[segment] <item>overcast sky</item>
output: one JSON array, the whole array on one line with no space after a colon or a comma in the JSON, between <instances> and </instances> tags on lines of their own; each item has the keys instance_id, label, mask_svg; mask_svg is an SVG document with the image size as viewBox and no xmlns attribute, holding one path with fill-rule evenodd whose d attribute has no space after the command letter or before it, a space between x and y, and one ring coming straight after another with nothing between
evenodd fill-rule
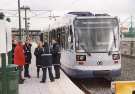
<instances>
[{"instance_id":1,"label":"overcast sky","mask_svg":"<svg viewBox=\"0 0 135 94\"><path fill-rule=\"evenodd\" d=\"M53 10L55 15L59 15L63 14L64 11L90 11L94 13L109 13L109 14L118 16L122 19L123 19L131 15L134 15L135 13L135 0L20 0L21 2L21 6L26 5L30 7L32 9L36 9L49 10ZM0 0L0 9L17 9L17 1L19 0ZM33 27L43 27L44 25L43 21L44 22L49 19L43 19L43 18L39 20L39 19L37 20L36 18L32 18L31 21L32 28ZM14 23L18 23L17 22L14 17L13 21ZM44 16L44 13L42 13L42 16ZM36 24L37 22L38 24L38 25ZM11 13L14 14L16 13Z\"/></svg>"}]
</instances>

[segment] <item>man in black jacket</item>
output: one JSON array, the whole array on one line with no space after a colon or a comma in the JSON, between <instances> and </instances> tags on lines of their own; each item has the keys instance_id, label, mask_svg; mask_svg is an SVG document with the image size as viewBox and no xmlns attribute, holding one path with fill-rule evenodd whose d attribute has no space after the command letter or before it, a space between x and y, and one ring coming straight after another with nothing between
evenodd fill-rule
<instances>
[{"instance_id":1,"label":"man in black jacket","mask_svg":"<svg viewBox=\"0 0 135 94\"><path fill-rule=\"evenodd\" d=\"M52 56L52 61L54 66L55 74L55 78L58 79L60 78L60 64L61 66L60 62L60 58L61 56L60 51L60 47L56 40L52 40L52 42L53 46L51 50Z\"/></svg>"},{"instance_id":2,"label":"man in black jacket","mask_svg":"<svg viewBox=\"0 0 135 94\"><path fill-rule=\"evenodd\" d=\"M31 63L31 59L32 57L31 52L31 48L32 44L31 44L29 39L27 39L25 44L24 47L25 59L25 63L26 61L24 68L25 69L24 72L24 77L26 77L30 78L31 76L29 74L29 66Z\"/></svg>"},{"instance_id":3,"label":"man in black jacket","mask_svg":"<svg viewBox=\"0 0 135 94\"><path fill-rule=\"evenodd\" d=\"M43 72L42 80L39 82L44 83L45 83L46 79L46 74L48 68L49 76L49 77L52 83L54 80L54 79L52 71L52 54L50 54L49 47L50 46L46 43L44 43L44 45L42 49L41 56L41 65Z\"/></svg>"}]
</instances>

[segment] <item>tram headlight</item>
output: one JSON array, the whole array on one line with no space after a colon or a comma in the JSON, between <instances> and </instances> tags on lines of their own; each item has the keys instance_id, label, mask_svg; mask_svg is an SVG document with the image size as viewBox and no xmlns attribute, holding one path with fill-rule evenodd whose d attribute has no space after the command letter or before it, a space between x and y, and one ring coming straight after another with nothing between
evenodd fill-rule
<instances>
[{"instance_id":1,"label":"tram headlight","mask_svg":"<svg viewBox=\"0 0 135 94\"><path fill-rule=\"evenodd\" d=\"M113 60L119 60L120 59L120 55L118 54L113 54L112 56Z\"/></svg>"},{"instance_id":2,"label":"tram headlight","mask_svg":"<svg viewBox=\"0 0 135 94\"><path fill-rule=\"evenodd\" d=\"M86 55L76 55L76 61L86 61Z\"/></svg>"}]
</instances>

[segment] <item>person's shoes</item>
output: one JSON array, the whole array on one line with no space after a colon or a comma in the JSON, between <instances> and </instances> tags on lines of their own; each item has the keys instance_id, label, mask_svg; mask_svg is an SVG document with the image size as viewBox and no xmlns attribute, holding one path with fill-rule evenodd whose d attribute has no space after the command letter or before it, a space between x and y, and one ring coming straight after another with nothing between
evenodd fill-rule
<instances>
[{"instance_id":1,"label":"person's shoes","mask_svg":"<svg viewBox=\"0 0 135 94\"><path fill-rule=\"evenodd\" d=\"M19 80L19 84L24 84L24 80Z\"/></svg>"},{"instance_id":2,"label":"person's shoes","mask_svg":"<svg viewBox=\"0 0 135 94\"><path fill-rule=\"evenodd\" d=\"M19 84L24 84L24 82L19 82Z\"/></svg>"},{"instance_id":3,"label":"person's shoes","mask_svg":"<svg viewBox=\"0 0 135 94\"><path fill-rule=\"evenodd\" d=\"M24 77L23 79L20 80L25 81Z\"/></svg>"},{"instance_id":4,"label":"person's shoes","mask_svg":"<svg viewBox=\"0 0 135 94\"><path fill-rule=\"evenodd\" d=\"M24 77L31 78L31 76L29 75L24 75Z\"/></svg>"},{"instance_id":5,"label":"person's shoes","mask_svg":"<svg viewBox=\"0 0 135 94\"><path fill-rule=\"evenodd\" d=\"M56 81L54 80L54 79L50 81L52 82Z\"/></svg>"},{"instance_id":6,"label":"person's shoes","mask_svg":"<svg viewBox=\"0 0 135 94\"><path fill-rule=\"evenodd\" d=\"M39 75L37 73L37 78L39 78Z\"/></svg>"},{"instance_id":7,"label":"person's shoes","mask_svg":"<svg viewBox=\"0 0 135 94\"><path fill-rule=\"evenodd\" d=\"M24 77L28 77L28 75L24 75Z\"/></svg>"},{"instance_id":8,"label":"person's shoes","mask_svg":"<svg viewBox=\"0 0 135 94\"><path fill-rule=\"evenodd\" d=\"M42 80L41 82L40 80L40 83L44 83L46 82Z\"/></svg>"},{"instance_id":9,"label":"person's shoes","mask_svg":"<svg viewBox=\"0 0 135 94\"><path fill-rule=\"evenodd\" d=\"M31 76L29 75L26 77L31 78Z\"/></svg>"},{"instance_id":10,"label":"person's shoes","mask_svg":"<svg viewBox=\"0 0 135 94\"><path fill-rule=\"evenodd\" d=\"M55 79L59 79L61 77L55 77Z\"/></svg>"}]
</instances>

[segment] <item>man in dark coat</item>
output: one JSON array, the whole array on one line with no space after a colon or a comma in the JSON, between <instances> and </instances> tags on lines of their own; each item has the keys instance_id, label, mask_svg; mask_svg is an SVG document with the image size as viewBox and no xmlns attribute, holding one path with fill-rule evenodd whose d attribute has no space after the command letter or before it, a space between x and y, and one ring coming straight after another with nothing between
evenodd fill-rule
<instances>
[{"instance_id":1,"label":"man in dark coat","mask_svg":"<svg viewBox=\"0 0 135 94\"><path fill-rule=\"evenodd\" d=\"M60 47L56 40L52 40L52 42L53 46L51 50L52 56L52 61L54 66L55 74L55 78L58 79L60 78L60 64L61 66L60 62L60 58L61 56L60 51Z\"/></svg>"},{"instance_id":2,"label":"man in dark coat","mask_svg":"<svg viewBox=\"0 0 135 94\"><path fill-rule=\"evenodd\" d=\"M31 59L32 57L31 52L31 48L32 44L31 44L29 39L27 39L25 44L24 47L25 59L25 63L26 61L24 68L25 69L24 72L24 77L26 77L30 78L29 71L29 66L31 63Z\"/></svg>"},{"instance_id":3,"label":"man in dark coat","mask_svg":"<svg viewBox=\"0 0 135 94\"><path fill-rule=\"evenodd\" d=\"M54 80L54 79L52 71L52 54L50 54L49 49L49 47L47 43L45 43L42 49L41 56L41 64L43 72L42 80L39 82L44 83L45 83L46 79L46 74L48 68L49 76L49 77L52 83Z\"/></svg>"}]
</instances>

